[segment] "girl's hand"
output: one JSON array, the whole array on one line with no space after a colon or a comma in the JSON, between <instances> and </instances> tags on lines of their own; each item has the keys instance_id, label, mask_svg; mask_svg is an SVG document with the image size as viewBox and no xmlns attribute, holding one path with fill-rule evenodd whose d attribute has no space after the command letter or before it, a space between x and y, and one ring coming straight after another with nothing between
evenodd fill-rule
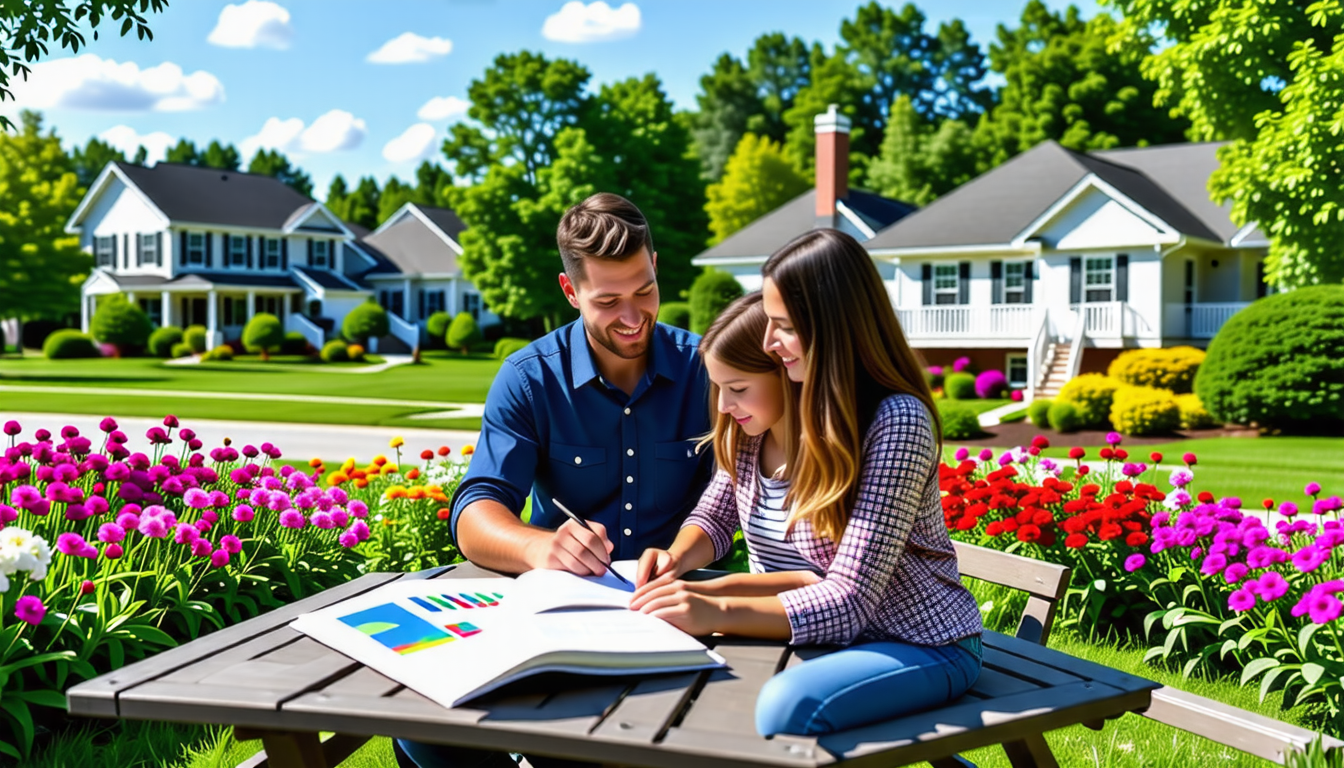
<instances>
[{"instance_id":1,"label":"girl's hand","mask_svg":"<svg viewBox=\"0 0 1344 768\"><path fill-rule=\"evenodd\" d=\"M695 591L684 581L670 580L665 583L652 583L637 593L631 604L631 609L662 619L683 631L694 636L708 635L718 630L723 620L723 606L719 600Z\"/></svg>"},{"instance_id":2,"label":"girl's hand","mask_svg":"<svg viewBox=\"0 0 1344 768\"><path fill-rule=\"evenodd\" d=\"M681 575L680 568L680 556L668 550L650 548L645 550L639 559L634 582L637 588L642 587L648 583L664 576L675 578Z\"/></svg>"}]
</instances>

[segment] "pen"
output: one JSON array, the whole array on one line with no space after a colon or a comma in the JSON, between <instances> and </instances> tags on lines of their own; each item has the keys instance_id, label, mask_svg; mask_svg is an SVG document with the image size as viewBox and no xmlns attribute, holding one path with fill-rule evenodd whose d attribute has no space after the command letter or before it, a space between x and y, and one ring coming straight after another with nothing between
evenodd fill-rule
<instances>
[{"instance_id":1,"label":"pen","mask_svg":"<svg viewBox=\"0 0 1344 768\"><path fill-rule=\"evenodd\" d=\"M579 517L556 499L552 497L551 501L559 510L586 530L591 532L592 529L585 520ZM634 588L634 584L610 567L611 563L607 563L608 571L620 581Z\"/></svg>"}]
</instances>

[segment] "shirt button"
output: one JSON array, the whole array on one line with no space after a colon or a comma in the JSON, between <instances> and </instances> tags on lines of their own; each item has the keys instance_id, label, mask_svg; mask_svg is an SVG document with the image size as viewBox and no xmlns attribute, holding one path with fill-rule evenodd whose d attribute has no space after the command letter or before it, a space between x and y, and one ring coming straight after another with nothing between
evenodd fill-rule
<instances>
[{"instance_id":1,"label":"shirt button","mask_svg":"<svg viewBox=\"0 0 1344 768\"><path fill-rule=\"evenodd\" d=\"M577 465L582 463L582 460L580 456L576 456L574 459L574 463Z\"/></svg>"},{"instance_id":2,"label":"shirt button","mask_svg":"<svg viewBox=\"0 0 1344 768\"><path fill-rule=\"evenodd\" d=\"M629 484L633 484L634 480L633 476L627 476L626 481Z\"/></svg>"},{"instance_id":3,"label":"shirt button","mask_svg":"<svg viewBox=\"0 0 1344 768\"><path fill-rule=\"evenodd\" d=\"M625 528L623 532L625 536L629 536L632 535L632 530L629 528Z\"/></svg>"},{"instance_id":4,"label":"shirt button","mask_svg":"<svg viewBox=\"0 0 1344 768\"><path fill-rule=\"evenodd\" d=\"M626 510L631 510L632 508L632 504L627 502L624 506Z\"/></svg>"},{"instance_id":5,"label":"shirt button","mask_svg":"<svg viewBox=\"0 0 1344 768\"><path fill-rule=\"evenodd\" d=\"M635 453L634 449L627 449L627 455L632 457Z\"/></svg>"},{"instance_id":6,"label":"shirt button","mask_svg":"<svg viewBox=\"0 0 1344 768\"><path fill-rule=\"evenodd\" d=\"M624 409L624 414L626 415L630 415L632 410L628 407Z\"/></svg>"}]
</instances>

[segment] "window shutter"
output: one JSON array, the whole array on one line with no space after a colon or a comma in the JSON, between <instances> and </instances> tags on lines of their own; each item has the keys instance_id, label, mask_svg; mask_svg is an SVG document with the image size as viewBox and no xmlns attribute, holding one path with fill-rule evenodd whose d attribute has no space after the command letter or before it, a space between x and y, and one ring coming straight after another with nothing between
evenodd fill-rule
<instances>
[{"instance_id":1,"label":"window shutter","mask_svg":"<svg viewBox=\"0 0 1344 768\"><path fill-rule=\"evenodd\" d=\"M969 305L970 269L970 262L966 261L961 261L959 265L958 298L958 305Z\"/></svg>"},{"instance_id":2,"label":"window shutter","mask_svg":"<svg viewBox=\"0 0 1344 768\"><path fill-rule=\"evenodd\" d=\"M187 262L188 238L188 234L185 230L180 233L180 245L178 261L180 266L186 266Z\"/></svg>"},{"instance_id":3,"label":"window shutter","mask_svg":"<svg viewBox=\"0 0 1344 768\"><path fill-rule=\"evenodd\" d=\"M1003 262L998 260L990 262L991 272L991 304L999 304L1003 303L1004 288L1003 271Z\"/></svg>"},{"instance_id":4,"label":"window shutter","mask_svg":"<svg viewBox=\"0 0 1344 768\"><path fill-rule=\"evenodd\" d=\"M142 234L137 231L134 246L134 257L135 265L138 267L143 265L143 258L141 238Z\"/></svg>"},{"instance_id":5,"label":"window shutter","mask_svg":"<svg viewBox=\"0 0 1344 768\"><path fill-rule=\"evenodd\" d=\"M118 240L114 235L110 237L111 243L111 264L109 265L114 270L116 269L118 264L117 257L117 248Z\"/></svg>"},{"instance_id":6,"label":"window shutter","mask_svg":"<svg viewBox=\"0 0 1344 768\"><path fill-rule=\"evenodd\" d=\"M425 318L426 300L426 292L423 288L417 291L418 299L418 313L417 318Z\"/></svg>"},{"instance_id":7,"label":"window shutter","mask_svg":"<svg viewBox=\"0 0 1344 768\"><path fill-rule=\"evenodd\" d=\"M307 242L307 259L306 263L308 267L312 267L314 254L314 240L310 239Z\"/></svg>"},{"instance_id":8,"label":"window shutter","mask_svg":"<svg viewBox=\"0 0 1344 768\"><path fill-rule=\"evenodd\" d=\"M253 249L255 237L251 236L247 236L246 241L246 266L249 270L253 268Z\"/></svg>"},{"instance_id":9,"label":"window shutter","mask_svg":"<svg viewBox=\"0 0 1344 768\"><path fill-rule=\"evenodd\" d=\"M1033 303L1034 260L1029 260L1025 263L1024 272L1024 303L1029 304Z\"/></svg>"},{"instance_id":10,"label":"window shutter","mask_svg":"<svg viewBox=\"0 0 1344 768\"><path fill-rule=\"evenodd\" d=\"M128 269L130 265L130 257L131 251L129 241L129 234L123 234L123 250L122 265L124 269Z\"/></svg>"},{"instance_id":11,"label":"window shutter","mask_svg":"<svg viewBox=\"0 0 1344 768\"><path fill-rule=\"evenodd\" d=\"M281 253L280 266L282 271L288 271L288 238L282 238L280 243L281 247Z\"/></svg>"},{"instance_id":12,"label":"window shutter","mask_svg":"<svg viewBox=\"0 0 1344 768\"><path fill-rule=\"evenodd\" d=\"M1070 257L1069 263L1070 267L1070 304L1076 304L1081 303L1082 297L1083 266L1081 257Z\"/></svg>"},{"instance_id":13,"label":"window shutter","mask_svg":"<svg viewBox=\"0 0 1344 768\"><path fill-rule=\"evenodd\" d=\"M921 268L922 294L922 303L925 305L933 305L934 300L933 265L931 263L922 263Z\"/></svg>"},{"instance_id":14,"label":"window shutter","mask_svg":"<svg viewBox=\"0 0 1344 768\"><path fill-rule=\"evenodd\" d=\"M1118 254L1116 258L1115 289L1115 300L1123 302L1128 300L1128 254Z\"/></svg>"},{"instance_id":15,"label":"window shutter","mask_svg":"<svg viewBox=\"0 0 1344 768\"><path fill-rule=\"evenodd\" d=\"M214 237L213 233L206 232L203 236L205 246L204 263L206 268L212 268L213 264L212 253L212 245Z\"/></svg>"},{"instance_id":16,"label":"window shutter","mask_svg":"<svg viewBox=\"0 0 1344 768\"><path fill-rule=\"evenodd\" d=\"M163 232L157 232L155 235L155 267L162 267L163 263Z\"/></svg>"}]
</instances>

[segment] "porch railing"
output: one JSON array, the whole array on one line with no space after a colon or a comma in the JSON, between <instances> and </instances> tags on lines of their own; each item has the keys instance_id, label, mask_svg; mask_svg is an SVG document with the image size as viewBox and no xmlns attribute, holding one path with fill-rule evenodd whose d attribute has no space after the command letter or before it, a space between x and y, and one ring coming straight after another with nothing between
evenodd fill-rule
<instances>
[{"instance_id":1,"label":"porch railing","mask_svg":"<svg viewBox=\"0 0 1344 768\"><path fill-rule=\"evenodd\" d=\"M996 305L987 307L979 306L934 306L898 309L897 313L906 334L912 338L958 337L963 338L1005 338L1030 339L1038 325L1037 315L1038 308L1031 305Z\"/></svg>"},{"instance_id":2,"label":"porch railing","mask_svg":"<svg viewBox=\"0 0 1344 768\"><path fill-rule=\"evenodd\" d=\"M403 319L395 313L388 312L390 334L404 343L409 349L413 349L420 343L420 327Z\"/></svg>"},{"instance_id":3,"label":"porch railing","mask_svg":"<svg viewBox=\"0 0 1344 768\"><path fill-rule=\"evenodd\" d=\"M1237 312L1249 305L1249 302L1229 302L1227 303L1198 303L1191 305L1189 334L1191 338L1205 339L1214 337L1225 323Z\"/></svg>"}]
</instances>

